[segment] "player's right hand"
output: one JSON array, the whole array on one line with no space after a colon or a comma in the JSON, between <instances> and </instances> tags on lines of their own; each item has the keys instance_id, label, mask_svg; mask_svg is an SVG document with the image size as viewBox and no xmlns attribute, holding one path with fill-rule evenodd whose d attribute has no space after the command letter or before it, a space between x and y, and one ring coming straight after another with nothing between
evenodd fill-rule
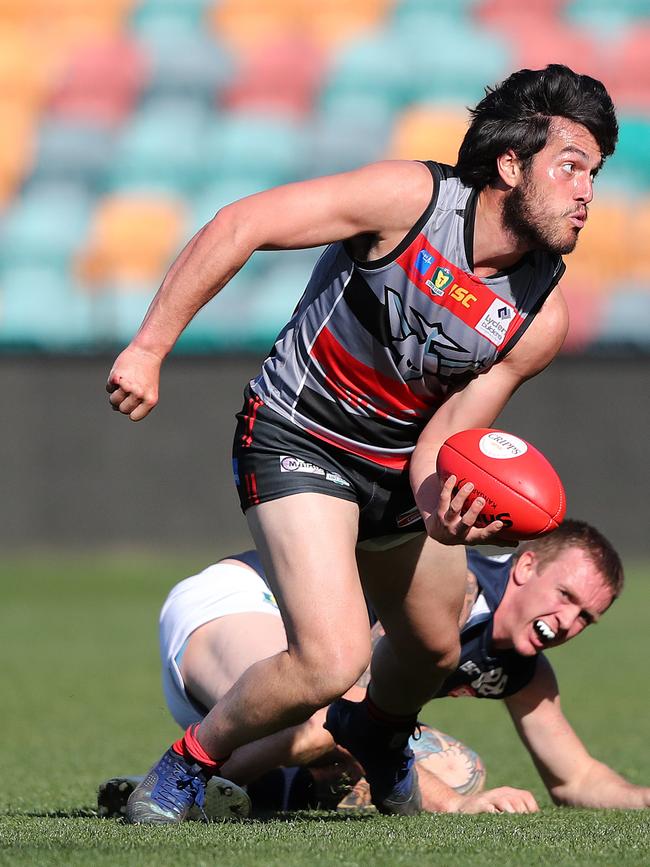
<instances>
[{"instance_id":1,"label":"player's right hand","mask_svg":"<svg viewBox=\"0 0 650 867\"><path fill-rule=\"evenodd\" d=\"M439 496L437 504L425 519L425 524L429 535L437 541L446 545L458 545L499 544L493 539L503 527L502 521L493 521L485 527L478 528L474 525L485 504L483 497L477 497L467 509L464 504L474 488L471 483L467 483L454 493L457 480L454 475L450 475L442 485L437 477Z\"/></svg>"},{"instance_id":2,"label":"player's right hand","mask_svg":"<svg viewBox=\"0 0 650 867\"><path fill-rule=\"evenodd\" d=\"M161 359L153 353L134 346L128 346L117 358L107 380L106 390L109 394L109 402L114 410L128 416L134 421L139 421L148 415L158 402L158 392L160 375Z\"/></svg>"},{"instance_id":3,"label":"player's right hand","mask_svg":"<svg viewBox=\"0 0 650 867\"><path fill-rule=\"evenodd\" d=\"M462 797L456 808L455 812L472 814L488 812L493 813L529 813L538 812L539 808L533 795L528 791L505 786Z\"/></svg>"}]
</instances>

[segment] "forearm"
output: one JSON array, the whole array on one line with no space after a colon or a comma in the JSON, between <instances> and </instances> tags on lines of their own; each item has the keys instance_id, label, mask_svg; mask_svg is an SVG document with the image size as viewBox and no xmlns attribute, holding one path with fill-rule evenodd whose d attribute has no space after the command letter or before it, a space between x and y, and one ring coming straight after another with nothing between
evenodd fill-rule
<instances>
[{"instance_id":1,"label":"forearm","mask_svg":"<svg viewBox=\"0 0 650 867\"><path fill-rule=\"evenodd\" d=\"M608 809L641 809L650 807L650 787L638 786L629 782L603 763L593 760L588 769L579 779L557 786L548 788L556 804L574 807Z\"/></svg>"},{"instance_id":2,"label":"forearm","mask_svg":"<svg viewBox=\"0 0 650 867\"><path fill-rule=\"evenodd\" d=\"M423 768L416 762L418 778L422 799L423 811L428 812L458 812L464 797L434 774Z\"/></svg>"},{"instance_id":3,"label":"forearm","mask_svg":"<svg viewBox=\"0 0 650 867\"><path fill-rule=\"evenodd\" d=\"M213 298L244 264L252 252L239 238L235 227L229 218L218 214L214 219L200 230L188 243L171 266L149 307L142 324L133 340L132 345L163 358L170 352L179 336L198 311Z\"/></svg>"}]
</instances>

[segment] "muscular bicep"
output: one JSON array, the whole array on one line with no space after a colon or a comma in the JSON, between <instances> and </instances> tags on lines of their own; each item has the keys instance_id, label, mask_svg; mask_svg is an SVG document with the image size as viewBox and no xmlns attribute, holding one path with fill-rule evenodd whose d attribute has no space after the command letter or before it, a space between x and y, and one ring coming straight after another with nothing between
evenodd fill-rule
<instances>
[{"instance_id":1,"label":"muscular bicep","mask_svg":"<svg viewBox=\"0 0 650 867\"><path fill-rule=\"evenodd\" d=\"M506 699L506 704L518 733L529 752L546 786L552 794L579 778L591 761L588 752L562 712L558 684L551 665L542 654L539 659L535 675L529 684L514 695Z\"/></svg>"},{"instance_id":2,"label":"muscular bicep","mask_svg":"<svg viewBox=\"0 0 650 867\"><path fill-rule=\"evenodd\" d=\"M394 236L406 234L427 207L433 193L433 179L427 167L420 163L407 161L383 161L350 172L289 184L249 196L222 209L217 216L222 221L235 226L238 235L250 249L293 249L313 247L366 234L393 240Z\"/></svg>"}]
</instances>

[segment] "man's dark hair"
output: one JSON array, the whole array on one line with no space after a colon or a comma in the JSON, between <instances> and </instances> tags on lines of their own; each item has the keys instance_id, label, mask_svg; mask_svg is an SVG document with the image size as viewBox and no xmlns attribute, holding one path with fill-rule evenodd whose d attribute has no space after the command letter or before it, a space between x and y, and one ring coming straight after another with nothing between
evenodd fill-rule
<instances>
[{"instance_id":1,"label":"man's dark hair","mask_svg":"<svg viewBox=\"0 0 650 867\"><path fill-rule=\"evenodd\" d=\"M541 70L522 69L512 74L497 87L486 87L486 95L470 113L472 120L459 150L456 173L463 182L481 190L498 176L496 161L498 157L512 148L526 168L533 156L545 146L552 117L567 118L586 127L598 143L603 159L614 152L618 136L618 127L613 103L603 84L590 76L578 74L564 65L552 64Z\"/></svg>"},{"instance_id":2,"label":"man's dark hair","mask_svg":"<svg viewBox=\"0 0 650 867\"><path fill-rule=\"evenodd\" d=\"M582 521L567 519L554 531L542 537L521 543L513 557L513 563L526 551L534 552L539 570L542 570L568 548L577 547L584 551L590 558L596 569L612 592L613 599L617 598L623 590L624 582L624 571L619 555L611 544L601 533L588 523Z\"/></svg>"}]
</instances>

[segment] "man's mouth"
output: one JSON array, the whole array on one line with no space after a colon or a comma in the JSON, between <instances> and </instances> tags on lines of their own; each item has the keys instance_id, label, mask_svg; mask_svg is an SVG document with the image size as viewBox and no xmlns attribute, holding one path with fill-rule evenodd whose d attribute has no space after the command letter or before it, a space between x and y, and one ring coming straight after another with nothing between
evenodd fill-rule
<instances>
[{"instance_id":1,"label":"man's mouth","mask_svg":"<svg viewBox=\"0 0 650 867\"><path fill-rule=\"evenodd\" d=\"M581 228L585 225L587 218L587 213L584 211L580 211L575 213L568 215L570 219L576 227Z\"/></svg>"},{"instance_id":2,"label":"man's mouth","mask_svg":"<svg viewBox=\"0 0 650 867\"><path fill-rule=\"evenodd\" d=\"M552 630L550 626L542 619L538 619L533 624L536 633L543 643L548 643L555 639L556 636L556 632Z\"/></svg>"}]
</instances>

